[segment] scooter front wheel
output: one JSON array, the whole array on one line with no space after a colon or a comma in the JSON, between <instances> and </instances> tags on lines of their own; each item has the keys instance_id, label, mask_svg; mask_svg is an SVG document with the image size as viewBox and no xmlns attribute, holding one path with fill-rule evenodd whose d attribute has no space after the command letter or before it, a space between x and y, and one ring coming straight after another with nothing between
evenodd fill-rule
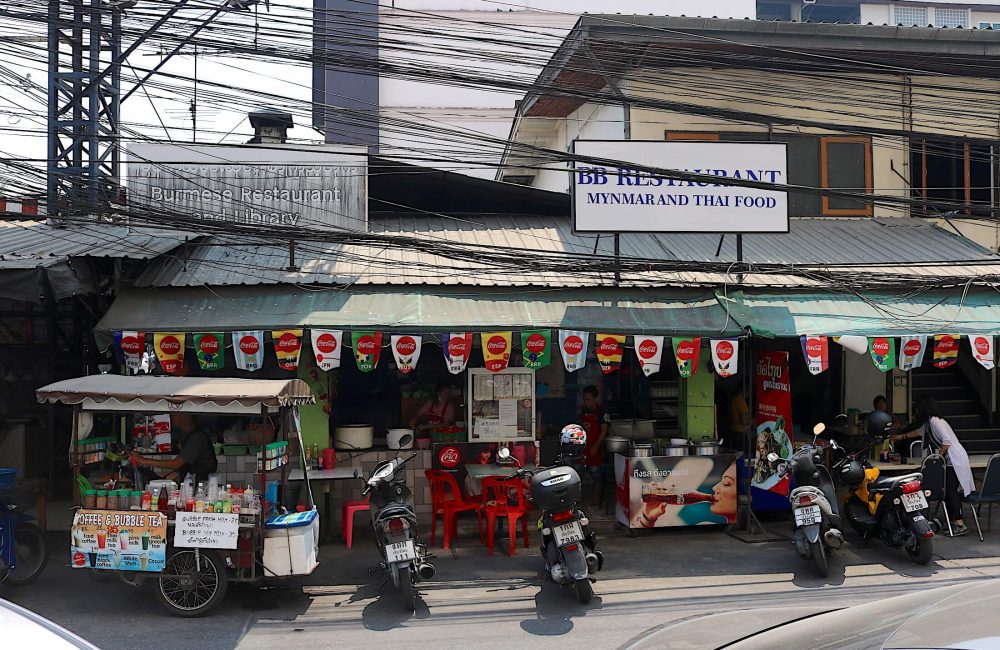
<instances>
[{"instance_id":1,"label":"scooter front wheel","mask_svg":"<svg viewBox=\"0 0 1000 650\"><path fill-rule=\"evenodd\" d=\"M815 567L819 575L824 578L828 576L829 568L828 559L823 542L819 540L815 542L810 542L810 547L811 553Z\"/></svg>"},{"instance_id":2,"label":"scooter front wheel","mask_svg":"<svg viewBox=\"0 0 1000 650\"><path fill-rule=\"evenodd\" d=\"M916 548L906 545L906 552L909 558L915 563L921 565L926 565L931 561L933 553L932 541L930 538L916 541Z\"/></svg>"},{"instance_id":3,"label":"scooter front wheel","mask_svg":"<svg viewBox=\"0 0 1000 650\"><path fill-rule=\"evenodd\" d=\"M35 524L25 522L17 524L14 536L15 568L8 573L5 582L12 586L24 585L38 577L46 566L48 559L48 550L44 532Z\"/></svg>"}]
</instances>

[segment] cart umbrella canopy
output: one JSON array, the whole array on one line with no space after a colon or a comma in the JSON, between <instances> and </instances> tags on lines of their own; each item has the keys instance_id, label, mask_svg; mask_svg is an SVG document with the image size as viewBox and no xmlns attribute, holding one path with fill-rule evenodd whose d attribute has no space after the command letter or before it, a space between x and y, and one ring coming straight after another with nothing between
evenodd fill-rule
<instances>
[{"instance_id":1,"label":"cart umbrella canopy","mask_svg":"<svg viewBox=\"0 0 1000 650\"><path fill-rule=\"evenodd\" d=\"M315 403L315 398L307 384L299 379L259 380L252 379L137 376L94 375L57 382L38 389L35 394L39 402L58 403L77 405L88 411L183 412L229 414L259 414L265 409L271 413L283 408Z\"/></svg>"}]
</instances>

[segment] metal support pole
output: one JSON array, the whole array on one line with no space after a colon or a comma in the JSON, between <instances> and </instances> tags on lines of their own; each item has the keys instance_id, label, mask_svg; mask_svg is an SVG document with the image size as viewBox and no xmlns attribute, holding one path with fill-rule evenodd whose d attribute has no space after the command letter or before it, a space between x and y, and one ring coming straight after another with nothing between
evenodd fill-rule
<instances>
[{"instance_id":1,"label":"metal support pole","mask_svg":"<svg viewBox=\"0 0 1000 650\"><path fill-rule=\"evenodd\" d=\"M614 236L614 283L616 287L620 284L621 276L620 249L620 236L617 232Z\"/></svg>"},{"instance_id":2,"label":"metal support pole","mask_svg":"<svg viewBox=\"0 0 1000 650\"><path fill-rule=\"evenodd\" d=\"M742 234L736 234L736 252L737 262L742 268L743 258L743 243ZM737 276L739 284L742 285L744 281L744 275L741 271Z\"/></svg>"}]
</instances>

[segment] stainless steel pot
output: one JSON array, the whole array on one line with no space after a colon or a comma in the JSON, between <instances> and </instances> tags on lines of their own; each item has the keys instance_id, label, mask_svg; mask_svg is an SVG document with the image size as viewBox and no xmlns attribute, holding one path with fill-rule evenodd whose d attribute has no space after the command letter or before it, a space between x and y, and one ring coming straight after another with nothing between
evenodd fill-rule
<instances>
[{"instance_id":1,"label":"stainless steel pot","mask_svg":"<svg viewBox=\"0 0 1000 650\"><path fill-rule=\"evenodd\" d=\"M718 441L703 441L693 445L692 451L693 455L700 456L713 456L719 454L720 444Z\"/></svg>"},{"instance_id":2,"label":"stainless steel pot","mask_svg":"<svg viewBox=\"0 0 1000 650\"><path fill-rule=\"evenodd\" d=\"M652 443L632 443L631 455L632 457L647 458L653 456L653 447Z\"/></svg>"},{"instance_id":3,"label":"stainless steel pot","mask_svg":"<svg viewBox=\"0 0 1000 650\"><path fill-rule=\"evenodd\" d=\"M627 455L629 452L629 441L627 438L619 436L608 436L605 440L607 452L611 454L618 454Z\"/></svg>"},{"instance_id":4,"label":"stainless steel pot","mask_svg":"<svg viewBox=\"0 0 1000 650\"><path fill-rule=\"evenodd\" d=\"M660 455L670 457L684 456L688 455L688 445L662 445L660 451Z\"/></svg>"}]
</instances>

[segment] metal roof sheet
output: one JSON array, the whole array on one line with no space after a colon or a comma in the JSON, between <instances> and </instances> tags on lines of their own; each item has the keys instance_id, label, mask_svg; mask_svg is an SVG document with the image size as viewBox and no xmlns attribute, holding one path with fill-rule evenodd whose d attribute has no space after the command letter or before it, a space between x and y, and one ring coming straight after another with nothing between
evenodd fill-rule
<instances>
[{"instance_id":1,"label":"metal roof sheet","mask_svg":"<svg viewBox=\"0 0 1000 650\"><path fill-rule=\"evenodd\" d=\"M291 283L309 285L432 285L573 287L613 285L612 275L532 271L527 263L517 274L492 264L490 250L500 247L533 252L613 255L613 237L573 234L570 219L553 217L484 217L452 218L419 216L374 219L369 230L377 234L484 246L481 263L458 262L421 250L354 244L296 243L296 271L288 271L289 252L285 246L251 244L233 239L212 238L203 244L189 247L190 254L182 261L173 258L152 264L136 283L140 286L213 286ZM819 267L848 264L845 273L873 272L909 277L952 277L977 278L1000 273L1000 258L987 249L923 220L908 218L792 218L789 234L744 235L744 259L751 264L783 264ZM621 256L647 260L714 262L735 260L735 236L726 237L718 257L719 236L690 234L630 234L621 236ZM736 282L735 274L722 272L623 273L623 286L717 285ZM815 286L820 283L798 275L749 274L743 283L752 286Z\"/></svg>"}]
</instances>

